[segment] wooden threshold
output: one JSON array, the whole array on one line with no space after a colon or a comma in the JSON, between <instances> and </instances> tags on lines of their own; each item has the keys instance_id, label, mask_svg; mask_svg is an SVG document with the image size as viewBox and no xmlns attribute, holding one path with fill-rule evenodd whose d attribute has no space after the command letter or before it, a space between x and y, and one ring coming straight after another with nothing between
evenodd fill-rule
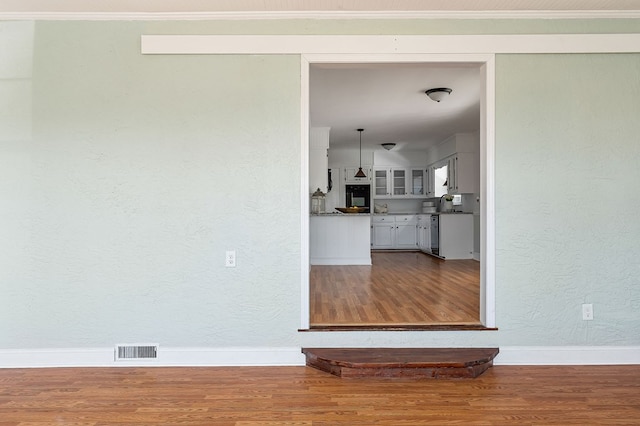
<instances>
[{"instance_id":1,"label":"wooden threshold","mask_svg":"<svg viewBox=\"0 0 640 426\"><path fill-rule=\"evenodd\" d=\"M343 378L373 377L382 378L397 378L401 377L418 378L473 378L477 377L493 365L493 360L499 352L499 348L301 348L306 357L306 365Z\"/></svg>"},{"instance_id":2,"label":"wooden threshold","mask_svg":"<svg viewBox=\"0 0 640 426\"><path fill-rule=\"evenodd\" d=\"M328 332L335 331L495 331L499 329L495 327L486 327L481 324L419 324L395 325L382 324L378 325L374 324L358 325L331 325L313 325L306 329L299 329L298 331L303 332L324 331Z\"/></svg>"}]
</instances>

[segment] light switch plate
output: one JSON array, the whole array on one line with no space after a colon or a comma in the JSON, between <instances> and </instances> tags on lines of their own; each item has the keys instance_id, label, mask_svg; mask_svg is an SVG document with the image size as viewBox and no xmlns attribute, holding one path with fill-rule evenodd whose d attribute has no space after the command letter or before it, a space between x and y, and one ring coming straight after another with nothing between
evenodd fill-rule
<instances>
[{"instance_id":1,"label":"light switch plate","mask_svg":"<svg viewBox=\"0 0 640 426\"><path fill-rule=\"evenodd\" d=\"M591 304L583 304L582 307L583 320L592 320L594 319L593 312L593 305Z\"/></svg>"}]
</instances>

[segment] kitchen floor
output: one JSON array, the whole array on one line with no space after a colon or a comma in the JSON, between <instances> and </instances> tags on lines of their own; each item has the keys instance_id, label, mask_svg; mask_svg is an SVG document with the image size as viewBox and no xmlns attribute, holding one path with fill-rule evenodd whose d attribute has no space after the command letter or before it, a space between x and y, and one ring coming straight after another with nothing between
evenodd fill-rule
<instances>
[{"instance_id":1,"label":"kitchen floor","mask_svg":"<svg viewBox=\"0 0 640 426\"><path fill-rule=\"evenodd\" d=\"M480 262L473 260L441 260L420 252L372 251L372 266L312 266L310 280L310 327L353 326L379 326L384 327L438 325L479 325Z\"/></svg>"}]
</instances>

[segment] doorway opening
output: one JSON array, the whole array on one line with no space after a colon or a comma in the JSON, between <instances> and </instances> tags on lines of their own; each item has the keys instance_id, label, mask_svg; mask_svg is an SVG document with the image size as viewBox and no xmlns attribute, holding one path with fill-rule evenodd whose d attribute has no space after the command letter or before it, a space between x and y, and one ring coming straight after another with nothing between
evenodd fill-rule
<instances>
[{"instance_id":1,"label":"doorway opening","mask_svg":"<svg viewBox=\"0 0 640 426\"><path fill-rule=\"evenodd\" d=\"M402 315L390 315L391 320L380 323L361 312L361 322L330 324L317 319L322 317L319 305L311 306L310 290L317 273L309 263L303 268L302 287L302 329L346 327L356 329L376 328L391 329L409 329L421 324L428 324L433 328L454 324L478 325L484 328L495 328L494 299L493 214L493 120L494 113L493 100L493 55L393 55L307 55L302 57L302 111L303 147L307 147L303 154L304 170L308 170L308 135L311 125L331 126L331 123L311 123L310 99L311 69L317 66L332 68L356 68L369 67L373 64L380 65L378 69L397 68L443 69L447 67L474 68L479 72L478 90L479 96L478 126L480 182L478 195L479 263L475 261L478 284L476 294L470 297L478 302L475 307L460 307L461 317L450 311L449 321L425 317L420 321L403 319ZM424 268L426 263L439 261L417 252L373 252L372 257L374 264L392 266L394 258L403 258L406 265L421 261ZM303 208L303 252L309 262L309 228L308 209ZM344 274L354 273L361 277L371 272L372 266L341 267ZM453 269L458 268L458 272L473 270L473 264L463 265L464 261L459 262L450 260L446 264L446 268ZM396 307L398 311L407 310L402 300L393 300L390 296L386 302L388 306ZM410 295L406 298L417 298L418 303L433 305L434 298ZM326 297L346 296L347 289L334 288L334 294ZM340 148L340 126L336 126L338 147L330 145L330 149ZM393 278L378 278L383 282L392 283ZM475 312L475 322L469 316L469 309ZM443 263L425 267L445 268ZM355 298L352 304L357 308L359 301ZM354 122L352 128L362 125ZM397 271L391 275L398 279ZM418 149L426 149L422 144ZM304 206L307 200L303 199Z\"/></svg>"}]
</instances>

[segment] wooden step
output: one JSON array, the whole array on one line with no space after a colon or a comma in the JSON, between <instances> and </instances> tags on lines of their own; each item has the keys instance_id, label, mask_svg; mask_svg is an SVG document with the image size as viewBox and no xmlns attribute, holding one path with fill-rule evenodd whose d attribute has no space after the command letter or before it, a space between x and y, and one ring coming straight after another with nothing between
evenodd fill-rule
<instances>
[{"instance_id":1,"label":"wooden step","mask_svg":"<svg viewBox=\"0 0 640 426\"><path fill-rule=\"evenodd\" d=\"M301 348L306 357L306 365L332 374L341 377L369 377L392 378L400 377L423 378L475 378L492 366L494 357L499 353L499 348Z\"/></svg>"}]
</instances>

